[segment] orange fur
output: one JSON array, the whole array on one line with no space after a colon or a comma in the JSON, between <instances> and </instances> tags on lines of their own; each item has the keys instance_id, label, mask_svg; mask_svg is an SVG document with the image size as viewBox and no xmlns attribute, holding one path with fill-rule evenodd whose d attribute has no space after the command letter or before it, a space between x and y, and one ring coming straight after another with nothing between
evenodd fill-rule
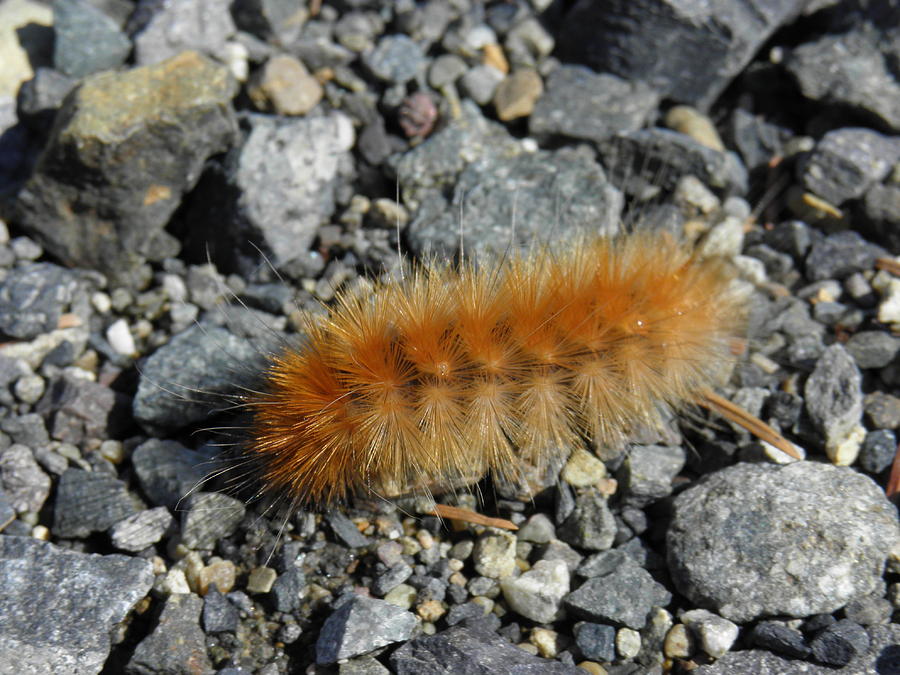
<instances>
[{"instance_id":1,"label":"orange fur","mask_svg":"<svg viewBox=\"0 0 900 675\"><path fill-rule=\"evenodd\" d=\"M310 325L305 345L275 358L267 375L265 394L247 397L253 416L248 450L259 462L264 482L298 502L328 503L367 490L391 497L413 490L469 484L488 472L509 481L522 479L521 462L544 466L570 452L581 434L601 443L623 439L632 428L655 420L659 404L678 406L691 401L714 380L723 363L731 359L729 346L741 323L742 304L729 289L730 276L721 261L697 259L666 235L634 235L617 239L583 239L563 248L544 248L512 258L495 270L465 265L459 272L435 265L420 269L408 280L376 285L370 295L342 294L326 318Z\"/></svg>"}]
</instances>

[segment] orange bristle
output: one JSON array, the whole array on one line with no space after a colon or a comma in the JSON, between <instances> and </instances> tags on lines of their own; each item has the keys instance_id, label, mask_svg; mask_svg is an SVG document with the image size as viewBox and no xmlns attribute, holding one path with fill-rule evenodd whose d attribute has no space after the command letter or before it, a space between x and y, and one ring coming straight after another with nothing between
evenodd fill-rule
<instances>
[{"instance_id":1,"label":"orange bristle","mask_svg":"<svg viewBox=\"0 0 900 675\"><path fill-rule=\"evenodd\" d=\"M465 265L458 272L432 264L402 281L375 285L370 294L343 294L326 318L310 325L305 345L279 355L268 372L264 394L246 398L253 415L249 444L267 483L286 492L293 503L330 503L358 493L392 496L414 491L452 488L472 482L489 472L507 481L522 481L524 461L541 468L564 458L584 435L601 444L621 440L633 429L656 420L659 405L676 406L695 401L713 383L723 364L733 358L729 347L740 326L743 305L730 288L730 275L720 260L698 260L669 236L640 234L617 239L583 238L559 248L544 247L509 259L496 270Z\"/></svg>"}]
</instances>

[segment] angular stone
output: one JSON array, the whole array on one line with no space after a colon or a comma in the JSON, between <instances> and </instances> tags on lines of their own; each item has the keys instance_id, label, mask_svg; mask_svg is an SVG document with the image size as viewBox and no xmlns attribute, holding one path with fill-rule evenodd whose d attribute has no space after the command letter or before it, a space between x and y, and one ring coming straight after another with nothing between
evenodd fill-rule
<instances>
[{"instance_id":1,"label":"angular stone","mask_svg":"<svg viewBox=\"0 0 900 675\"><path fill-rule=\"evenodd\" d=\"M144 597L154 581L150 561L119 555L89 555L65 550L29 537L0 536L0 585L4 589L0 596L0 672L69 673L97 673L102 669L110 649L110 634L140 599Z\"/></svg>"},{"instance_id":2,"label":"angular stone","mask_svg":"<svg viewBox=\"0 0 900 675\"><path fill-rule=\"evenodd\" d=\"M839 609L854 599L882 592L884 565L890 551L900 540L896 509L871 479L851 469L810 462L799 462L790 465L738 464L708 476L705 481L686 490L674 500L675 514L667 536L669 570L678 590L695 603L709 607L732 622L747 622L761 616L803 617Z\"/></svg>"},{"instance_id":3,"label":"angular stone","mask_svg":"<svg viewBox=\"0 0 900 675\"><path fill-rule=\"evenodd\" d=\"M190 549L203 550L212 550L219 539L226 537L233 533L243 519L246 510L244 504L240 501L219 493L194 492L185 500L181 526L181 542Z\"/></svg>"},{"instance_id":4,"label":"angular stone","mask_svg":"<svg viewBox=\"0 0 900 675\"><path fill-rule=\"evenodd\" d=\"M116 523L138 512L140 507L137 501L127 490L126 485L115 477L108 474L95 471L90 472L79 469L70 468L60 478L56 495L54 514L53 532L55 536L66 538L83 538L94 532L104 532Z\"/></svg>"},{"instance_id":5,"label":"angular stone","mask_svg":"<svg viewBox=\"0 0 900 675\"><path fill-rule=\"evenodd\" d=\"M53 5L54 19L54 63L57 70L77 79L98 72L115 68L123 63L131 51L131 42L114 20L99 9L84 0L56 0Z\"/></svg>"},{"instance_id":6,"label":"angular stone","mask_svg":"<svg viewBox=\"0 0 900 675\"><path fill-rule=\"evenodd\" d=\"M382 646L409 639L418 622L415 615L383 600L355 596L347 601L330 615L322 627L316 646L316 662L324 665L363 654Z\"/></svg>"},{"instance_id":7,"label":"angular stone","mask_svg":"<svg viewBox=\"0 0 900 675\"><path fill-rule=\"evenodd\" d=\"M194 186L208 156L225 150L235 138L236 122L230 103L234 86L226 69L190 51L157 66L105 72L88 77L68 96L57 117L57 123L30 181L20 193L13 220L65 264L98 269L118 282L137 285L145 278L138 268L145 258L155 260L177 254L177 241L163 230L185 193Z\"/></svg>"},{"instance_id":8,"label":"angular stone","mask_svg":"<svg viewBox=\"0 0 900 675\"><path fill-rule=\"evenodd\" d=\"M74 275L70 271L50 263L31 263L10 270L0 284L0 333L13 338L30 339L56 329L61 315L68 307L77 288L77 283Z\"/></svg>"},{"instance_id":9,"label":"angular stone","mask_svg":"<svg viewBox=\"0 0 900 675\"><path fill-rule=\"evenodd\" d=\"M202 599L191 593L170 595L165 602L157 624L152 633L138 644L126 668L128 675L142 675L146 673L205 673L212 672L212 665L207 654L206 638L199 624L203 603Z\"/></svg>"}]
</instances>

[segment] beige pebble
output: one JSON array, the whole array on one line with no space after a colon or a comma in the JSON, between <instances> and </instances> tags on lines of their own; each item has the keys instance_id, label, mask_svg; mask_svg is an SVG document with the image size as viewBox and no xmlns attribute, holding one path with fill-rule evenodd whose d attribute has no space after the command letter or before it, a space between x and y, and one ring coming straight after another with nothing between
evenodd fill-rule
<instances>
[{"instance_id":1,"label":"beige pebble","mask_svg":"<svg viewBox=\"0 0 900 675\"><path fill-rule=\"evenodd\" d=\"M583 449L577 449L570 457L563 469L561 476L570 486L581 488L593 486L607 475L605 464L595 456Z\"/></svg>"},{"instance_id":2,"label":"beige pebble","mask_svg":"<svg viewBox=\"0 0 900 675\"><path fill-rule=\"evenodd\" d=\"M236 579L236 566L230 561L216 559L209 564L200 571L198 582L198 593L204 597L209 590L211 584L215 584L218 591L222 593L229 593L234 587Z\"/></svg>"},{"instance_id":3,"label":"beige pebble","mask_svg":"<svg viewBox=\"0 0 900 675\"><path fill-rule=\"evenodd\" d=\"M558 633L552 630L541 628L533 628L529 638L530 643L536 646L540 655L545 658L555 658L559 650L558 637Z\"/></svg>"},{"instance_id":4,"label":"beige pebble","mask_svg":"<svg viewBox=\"0 0 900 675\"><path fill-rule=\"evenodd\" d=\"M267 593L271 590L272 586L277 578L277 572L273 569L265 566L261 566L252 570L248 578L246 588L249 593Z\"/></svg>"},{"instance_id":5,"label":"beige pebble","mask_svg":"<svg viewBox=\"0 0 900 675\"><path fill-rule=\"evenodd\" d=\"M669 128L689 136L703 145L719 152L724 152L725 148L720 137L711 120L693 107L681 105L671 108L665 116L665 123Z\"/></svg>"},{"instance_id":6,"label":"beige pebble","mask_svg":"<svg viewBox=\"0 0 900 675\"><path fill-rule=\"evenodd\" d=\"M693 637L684 624L679 623L673 626L667 633L664 643L664 653L666 657L684 659L690 657L694 650L694 641Z\"/></svg>"},{"instance_id":7,"label":"beige pebble","mask_svg":"<svg viewBox=\"0 0 900 675\"><path fill-rule=\"evenodd\" d=\"M273 57L251 77L247 89L250 98L258 110L287 115L302 115L307 113L317 105L323 96L323 89L318 80L309 73L301 62L292 56L279 55Z\"/></svg>"},{"instance_id":8,"label":"beige pebble","mask_svg":"<svg viewBox=\"0 0 900 675\"><path fill-rule=\"evenodd\" d=\"M540 76L534 69L525 68L514 72L503 80L499 85L494 95L494 103L499 119L503 121L508 121L530 115L536 102L543 92L543 84Z\"/></svg>"},{"instance_id":9,"label":"beige pebble","mask_svg":"<svg viewBox=\"0 0 900 675\"><path fill-rule=\"evenodd\" d=\"M416 612L420 618L424 621L433 623L442 617L447 611L441 602L433 599L425 602L417 607Z\"/></svg>"}]
</instances>

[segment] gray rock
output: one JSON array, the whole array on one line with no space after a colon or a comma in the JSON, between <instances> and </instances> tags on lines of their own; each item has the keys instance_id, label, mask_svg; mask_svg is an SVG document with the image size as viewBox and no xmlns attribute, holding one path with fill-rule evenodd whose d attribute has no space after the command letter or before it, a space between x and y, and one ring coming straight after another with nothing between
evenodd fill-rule
<instances>
[{"instance_id":1,"label":"gray rock","mask_svg":"<svg viewBox=\"0 0 900 675\"><path fill-rule=\"evenodd\" d=\"M117 523L111 527L109 532L112 544L117 548L124 551L139 552L160 541L173 528L174 520L167 507L161 506L153 509L141 511Z\"/></svg>"},{"instance_id":2,"label":"gray rock","mask_svg":"<svg viewBox=\"0 0 900 675\"><path fill-rule=\"evenodd\" d=\"M372 592L376 595L382 597L395 587L404 582L412 575L413 571L412 567L405 562L401 560L389 567L375 578L372 585Z\"/></svg>"},{"instance_id":3,"label":"gray rock","mask_svg":"<svg viewBox=\"0 0 900 675\"><path fill-rule=\"evenodd\" d=\"M657 109L659 98L657 93L641 81L627 81L607 73L596 73L584 66L570 65L561 65L553 71L547 79L544 92L529 118L529 129L532 135L540 139L558 136L598 142L618 132L638 130L644 126Z\"/></svg>"},{"instance_id":4,"label":"gray rock","mask_svg":"<svg viewBox=\"0 0 900 675\"><path fill-rule=\"evenodd\" d=\"M61 315L68 307L77 288L77 281L70 271L49 263L32 263L11 270L0 284L0 333L13 338L30 339L39 335L56 329Z\"/></svg>"},{"instance_id":5,"label":"gray rock","mask_svg":"<svg viewBox=\"0 0 900 675\"><path fill-rule=\"evenodd\" d=\"M460 626L455 626L431 636L421 636L400 647L390 658L390 664L397 675L425 675L431 673L473 673L499 675L576 675L584 672L574 666L537 657L518 648L496 633L481 631Z\"/></svg>"},{"instance_id":6,"label":"gray rock","mask_svg":"<svg viewBox=\"0 0 900 675\"><path fill-rule=\"evenodd\" d=\"M467 96L480 105L486 105L492 101L497 88L504 78L504 74L493 66L486 64L478 64L464 73L460 79L460 89L462 94Z\"/></svg>"},{"instance_id":7,"label":"gray rock","mask_svg":"<svg viewBox=\"0 0 900 675\"><path fill-rule=\"evenodd\" d=\"M110 634L151 587L154 578L150 561L118 555L88 555L65 550L29 537L0 536L0 585L4 590L0 595L0 672L19 673L95 673L102 669L110 649Z\"/></svg>"},{"instance_id":8,"label":"gray rock","mask_svg":"<svg viewBox=\"0 0 900 675\"><path fill-rule=\"evenodd\" d=\"M294 42L302 27L305 9L299 6L292 0L237 0L231 3L231 13L238 28L242 29L263 40L274 38L278 44L286 45Z\"/></svg>"},{"instance_id":9,"label":"gray rock","mask_svg":"<svg viewBox=\"0 0 900 675\"><path fill-rule=\"evenodd\" d=\"M776 621L763 621L756 625L750 633L749 639L752 644L791 658L806 659L811 653L811 649L805 642L803 634L798 630Z\"/></svg>"},{"instance_id":10,"label":"gray rock","mask_svg":"<svg viewBox=\"0 0 900 675\"><path fill-rule=\"evenodd\" d=\"M883 597L868 596L851 601L844 609L845 618L863 626L883 625L889 623L893 612L893 607L890 601Z\"/></svg>"},{"instance_id":11,"label":"gray rock","mask_svg":"<svg viewBox=\"0 0 900 675\"><path fill-rule=\"evenodd\" d=\"M19 194L13 220L65 264L98 269L124 285L140 285L146 278L146 270L139 268L145 258L156 260L177 254L178 242L163 229L180 203L182 195L194 186L208 156L225 150L233 141L237 126L230 102L234 87L226 69L188 51L159 66L120 71L108 71L87 77L66 99L34 174Z\"/></svg>"},{"instance_id":12,"label":"gray rock","mask_svg":"<svg viewBox=\"0 0 900 675\"><path fill-rule=\"evenodd\" d=\"M884 246L892 251L900 250L900 234L896 225L900 222L900 185L888 184L874 186L867 191L863 200L862 207L858 212L860 225L868 232L872 240L882 242Z\"/></svg>"},{"instance_id":13,"label":"gray rock","mask_svg":"<svg viewBox=\"0 0 900 675\"><path fill-rule=\"evenodd\" d=\"M465 254L479 260L502 256L511 246L520 247L534 246L536 242L554 241L573 232L584 232L612 234L617 232L622 205L622 195L609 184L601 167L588 155L568 150L542 151L509 157L489 156L472 162L464 169L455 185L450 203L436 195L424 203L407 229L410 244L417 253L451 257L458 251L461 235Z\"/></svg>"},{"instance_id":14,"label":"gray rock","mask_svg":"<svg viewBox=\"0 0 900 675\"><path fill-rule=\"evenodd\" d=\"M292 612L300 606L301 592L306 584L305 576L299 568L292 567L279 575L271 588L270 595L274 608L281 612Z\"/></svg>"},{"instance_id":15,"label":"gray rock","mask_svg":"<svg viewBox=\"0 0 900 675\"><path fill-rule=\"evenodd\" d=\"M38 513L49 495L51 485L50 478L40 467L36 461L30 448L21 444L14 444L0 451L0 488L5 494L5 500L19 513L29 512Z\"/></svg>"},{"instance_id":16,"label":"gray rock","mask_svg":"<svg viewBox=\"0 0 900 675\"><path fill-rule=\"evenodd\" d=\"M667 536L669 569L678 590L694 602L712 609L731 621L746 622L760 616L782 615L796 618L837 610L852 600L883 589L882 573L889 550L900 540L896 511L872 480L850 469L808 462L800 462L786 466L739 464L717 472L679 495L674 502L675 514Z\"/></svg>"},{"instance_id":17,"label":"gray rock","mask_svg":"<svg viewBox=\"0 0 900 675\"><path fill-rule=\"evenodd\" d=\"M11 416L0 421L0 430L9 435L14 443L20 443L34 449L45 447L51 442L45 426L43 418L38 413L30 413L25 415Z\"/></svg>"},{"instance_id":18,"label":"gray rock","mask_svg":"<svg viewBox=\"0 0 900 675\"><path fill-rule=\"evenodd\" d=\"M188 50L195 50L222 59L225 54L225 43L236 31L228 5L214 0L180 0L176 2L159 2L155 0L140 0L129 21L129 26L134 36L135 62L140 65L156 64Z\"/></svg>"},{"instance_id":19,"label":"gray rock","mask_svg":"<svg viewBox=\"0 0 900 675\"><path fill-rule=\"evenodd\" d=\"M136 448L132 454L131 461L143 492L153 504L175 509L179 501L203 484L204 480L212 471L215 465L211 464L207 456L189 449L174 441L149 439Z\"/></svg>"},{"instance_id":20,"label":"gray rock","mask_svg":"<svg viewBox=\"0 0 900 675\"><path fill-rule=\"evenodd\" d=\"M583 559L583 556L566 543L558 539L553 539L545 545L541 547L539 552L541 560L561 560L566 563L571 573L577 570Z\"/></svg>"},{"instance_id":21,"label":"gray rock","mask_svg":"<svg viewBox=\"0 0 900 675\"><path fill-rule=\"evenodd\" d=\"M880 429L895 429L900 428L900 398L881 391L875 391L864 398L864 407L865 413L875 428Z\"/></svg>"},{"instance_id":22,"label":"gray rock","mask_svg":"<svg viewBox=\"0 0 900 675\"><path fill-rule=\"evenodd\" d=\"M889 364L895 357L900 347L900 340L889 333L884 331L861 331L853 335L844 346L860 368L881 368Z\"/></svg>"},{"instance_id":23,"label":"gray rock","mask_svg":"<svg viewBox=\"0 0 900 675\"><path fill-rule=\"evenodd\" d=\"M577 498L575 509L558 528L558 534L559 538L575 547L592 550L602 550L609 549L613 544L616 532L616 525L614 517L608 506L606 499L594 488L582 491Z\"/></svg>"},{"instance_id":24,"label":"gray rock","mask_svg":"<svg viewBox=\"0 0 900 675\"><path fill-rule=\"evenodd\" d=\"M896 40L896 7L890 8L891 2L871 3L863 20L854 22L854 28L841 34L828 34L817 41L801 45L790 53L785 63L786 70L796 79L803 96L823 104L854 108L896 131L900 131L900 83L891 64L897 53Z\"/></svg>"},{"instance_id":25,"label":"gray rock","mask_svg":"<svg viewBox=\"0 0 900 675\"><path fill-rule=\"evenodd\" d=\"M131 51L131 43L115 21L98 8L83 0L58 0L53 4L54 53L54 65L57 70L76 79L105 70L116 68L123 63Z\"/></svg>"},{"instance_id":26,"label":"gray rock","mask_svg":"<svg viewBox=\"0 0 900 675\"><path fill-rule=\"evenodd\" d=\"M212 550L218 540L232 534L243 519L246 510L244 504L240 501L219 493L196 492L188 497L183 504L185 510L182 516L181 529L181 543L190 549Z\"/></svg>"},{"instance_id":27,"label":"gray rock","mask_svg":"<svg viewBox=\"0 0 900 675\"><path fill-rule=\"evenodd\" d=\"M651 128L617 134L599 143L599 150L604 165L616 179L616 184L623 183L629 193L641 194L649 190L674 189L680 177L691 174L701 180L705 185L731 193L746 193L748 185L748 173L736 154L729 152L719 152L703 145L689 136L667 129Z\"/></svg>"},{"instance_id":28,"label":"gray rock","mask_svg":"<svg viewBox=\"0 0 900 675\"><path fill-rule=\"evenodd\" d=\"M140 506L136 499L127 491L126 485L115 477L101 472L90 472L79 469L70 468L61 477L58 484L54 508L53 532L55 536L66 538L83 538L94 532L104 532L116 523L140 511Z\"/></svg>"},{"instance_id":29,"label":"gray rock","mask_svg":"<svg viewBox=\"0 0 900 675\"><path fill-rule=\"evenodd\" d=\"M574 627L574 634L576 643L586 659L603 663L613 663L616 659L615 641L616 630L613 626L588 622L577 622Z\"/></svg>"},{"instance_id":30,"label":"gray rock","mask_svg":"<svg viewBox=\"0 0 900 675\"><path fill-rule=\"evenodd\" d=\"M53 379L44 395L34 409L49 421L49 432L54 439L78 445L88 440L104 440L118 437L127 430L132 423L130 416L131 400L126 396L98 383L66 375Z\"/></svg>"},{"instance_id":31,"label":"gray rock","mask_svg":"<svg viewBox=\"0 0 900 675\"><path fill-rule=\"evenodd\" d=\"M718 0L714 2L662 0L619 0L600 4L587 0L579 0L568 11L557 39L557 56L565 61L583 63L600 72L609 72L629 80L642 80L649 83L664 97L705 108L713 102L776 29L799 15L806 3L757 0L748 3L734 0Z\"/></svg>"},{"instance_id":32,"label":"gray rock","mask_svg":"<svg viewBox=\"0 0 900 675\"><path fill-rule=\"evenodd\" d=\"M42 67L37 69L33 78L23 83L19 90L17 98L17 113L20 120L38 133L48 134L56 112L65 98L75 85L76 81L51 68Z\"/></svg>"},{"instance_id":33,"label":"gray rock","mask_svg":"<svg viewBox=\"0 0 900 675\"><path fill-rule=\"evenodd\" d=\"M813 656L819 661L828 665L837 666L844 666L868 650L870 641L868 635L863 627L848 619L843 619L832 624L824 629L812 640L811 645Z\"/></svg>"},{"instance_id":34,"label":"gray rock","mask_svg":"<svg viewBox=\"0 0 900 675\"><path fill-rule=\"evenodd\" d=\"M863 408L863 395L861 389L861 376L859 370L845 348L839 344L834 344L826 349L806 383L804 389L805 404L813 423L821 430L828 445L840 442L861 420Z\"/></svg>"},{"instance_id":35,"label":"gray rock","mask_svg":"<svg viewBox=\"0 0 900 675\"><path fill-rule=\"evenodd\" d=\"M549 623L559 618L562 600L569 592L570 573L565 562L560 560L540 560L530 570L517 577L508 577L501 580L500 586L507 603L512 610L524 617L540 623Z\"/></svg>"},{"instance_id":36,"label":"gray rock","mask_svg":"<svg viewBox=\"0 0 900 675\"><path fill-rule=\"evenodd\" d=\"M320 664L327 664L366 653L380 647L409 639L418 623L416 618L413 614L383 600L354 596L330 615L323 626L316 644L316 661Z\"/></svg>"},{"instance_id":37,"label":"gray rock","mask_svg":"<svg viewBox=\"0 0 900 675\"><path fill-rule=\"evenodd\" d=\"M335 535L342 543L351 548L357 548L366 546L370 541L362 534L348 517L338 510L332 510L325 515L325 519Z\"/></svg>"},{"instance_id":38,"label":"gray rock","mask_svg":"<svg viewBox=\"0 0 900 675\"><path fill-rule=\"evenodd\" d=\"M642 508L672 493L672 482L685 465L686 455L684 448L679 446L645 445L632 445L620 470L617 475L625 503L634 507Z\"/></svg>"},{"instance_id":39,"label":"gray rock","mask_svg":"<svg viewBox=\"0 0 900 675\"><path fill-rule=\"evenodd\" d=\"M618 625L623 625L636 630L643 628L647 622L648 615L653 607L665 607L672 599L671 594L646 571L628 558L623 558L620 565L608 570L603 574L590 578L577 589L564 598L564 606L575 615L586 620L612 623Z\"/></svg>"},{"instance_id":40,"label":"gray rock","mask_svg":"<svg viewBox=\"0 0 900 675\"><path fill-rule=\"evenodd\" d=\"M522 541L541 544L545 544L556 538L555 528L551 519L546 515L542 513L536 513L530 517L519 529L516 533L517 538Z\"/></svg>"},{"instance_id":41,"label":"gray rock","mask_svg":"<svg viewBox=\"0 0 900 675\"><path fill-rule=\"evenodd\" d=\"M897 442L895 434L889 430L880 429L868 433L861 447L859 458L860 467L869 473L878 474L890 467L897 451Z\"/></svg>"},{"instance_id":42,"label":"gray rock","mask_svg":"<svg viewBox=\"0 0 900 675\"><path fill-rule=\"evenodd\" d=\"M238 609L221 593L215 587L211 587L206 594L203 601L202 622L204 630L208 633L227 632L235 632L238 628L240 618Z\"/></svg>"},{"instance_id":43,"label":"gray rock","mask_svg":"<svg viewBox=\"0 0 900 675\"><path fill-rule=\"evenodd\" d=\"M257 374L265 363L265 356L252 343L218 327L195 326L175 336L172 340L152 354L143 364L137 392L133 402L133 415L140 425L152 435L161 436L207 418L217 399L220 408L227 396L243 383L250 384L249 379L254 370Z\"/></svg>"},{"instance_id":44,"label":"gray rock","mask_svg":"<svg viewBox=\"0 0 900 675\"><path fill-rule=\"evenodd\" d=\"M208 255L220 269L238 270L250 277L263 260L254 245L262 249L271 265L278 269L296 258L302 258L314 240L318 228L329 221L335 210L335 191L341 168L350 161L349 151L356 140L350 118L339 111L331 114L284 119L261 115L248 115L246 120L250 130L243 144L228 154L223 166L214 166L202 180L186 216L191 225L189 248L204 257Z\"/></svg>"},{"instance_id":45,"label":"gray rock","mask_svg":"<svg viewBox=\"0 0 900 675\"><path fill-rule=\"evenodd\" d=\"M826 133L798 169L804 187L837 206L848 200L861 197L870 186L883 180L900 157L900 138L890 137L864 128L843 128Z\"/></svg>"},{"instance_id":46,"label":"gray rock","mask_svg":"<svg viewBox=\"0 0 900 675\"><path fill-rule=\"evenodd\" d=\"M213 672L212 665L207 654L206 638L199 624L203 603L201 598L191 593L170 595L165 601L157 624L152 633L138 644L124 671L130 675L151 675L159 673L196 673L203 675Z\"/></svg>"},{"instance_id":47,"label":"gray rock","mask_svg":"<svg viewBox=\"0 0 900 675\"><path fill-rule=\"evenodd\" d=\"M420 69L424 68L426 62L425 55L421 47L413 40L406 35L397 34L384 36L372 51L363 56L363 62L373 75L386 82L393 84L405 83L415 77Z\"/></svg>"},{"instance_id":48,"label":"gray rock","mask_svg":"<svg viewBox=\"0 0 900 675\"><path fill-rule=\"evenodd\" d=\"M868 270L873 267L876 258L888 254L882 249L866 241L855 231L844 231L833 234L814 244L806 260L806 276L813 281L828 279L842 279L856 272Z\"/></svg>"}]
</instances>

